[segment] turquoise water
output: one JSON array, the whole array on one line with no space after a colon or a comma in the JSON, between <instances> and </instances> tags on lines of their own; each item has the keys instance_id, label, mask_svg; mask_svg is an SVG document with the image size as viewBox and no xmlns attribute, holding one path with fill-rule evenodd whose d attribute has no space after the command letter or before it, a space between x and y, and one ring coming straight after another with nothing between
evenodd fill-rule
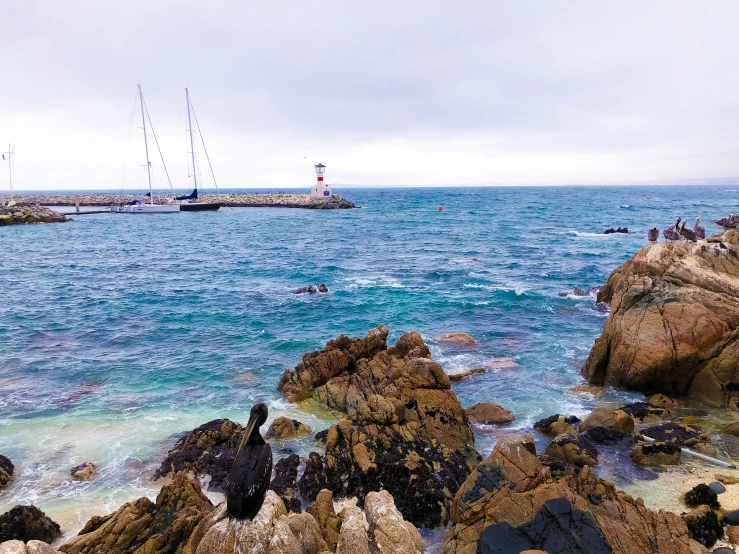
<instances>
[{"instance_id":1,"label":"turquoise water","mask_svg":"<svg viewBox=\"0 0 739 554\"><path fill-rule=\"evenodd\" d=\"M216 213L184 213L164 216L86 215L64 225L18 226L0 229L0 452L15 462L18 476L10 488L0 492L0 513L15 504L34 502L60 521L67 532L76 531L91 515L105 513L142 494L153 495L159 487L149 479L175 435L219 416L244 421L253 402L268 401L272 415L292 413L320 430L332 422L298 412L274 392L282 371L338 334L361 335L382 322L390 327L392 341L411 328L419 330L431 345L433 355L447 370L490 365L488 372L453 386L464 406L493 400L514 411L517 420L509 429L529 429L533 421L556 412L583 414L595 404L591 396L569 394L566 389L580 383L579 370L608 314L592 298L561 297L559 293L602 285L610 273L646 243L647 228L666 228L678 215L692 222L698 214L709 232L716 230L709 221L739 210L736 189L720 187L385 189L349 189L339 192L362 207L356 210L223 209ZM98 464L102 477L90 483L71 482L68 469L88 459ZM432 337L453 330L471 333L480 345L464 348L439 345ZM479 429L478 448L486 455L496 435L507 430ZM330 288L329 294L294 295L294 288L323 282ZM601 235L604 228L628 225L632 235ZM494 358L512 358L516 367L497 368ZM310 443L295 447L306 452Z\"/></svg>"}]
</instances>

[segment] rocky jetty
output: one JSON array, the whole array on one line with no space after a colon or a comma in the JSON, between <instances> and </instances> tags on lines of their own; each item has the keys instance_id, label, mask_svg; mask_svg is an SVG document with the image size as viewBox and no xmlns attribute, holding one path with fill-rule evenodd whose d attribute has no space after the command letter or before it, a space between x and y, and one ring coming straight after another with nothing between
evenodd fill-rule
<instances>
[{"instance_id":1,"label":"rocky jetty","mask_svg":"<svg viewBox=\"0 0 739 554\"><path fill-rule=\"evenodd\" d=\"M163 487L158 495L155 503L145 497L123 505L114 514L93 517L76 536L60 547L60 551L66 554L108 554L130 552L136 552L140 554L180 554L196 526L213 511L213 505L202 492L198 482L181 474L176 476L172 483ZM277 501L282 505L278 497Z\"/></svg>"},{"instance_id":2,"label":"rocky jetty","mask_svg":"<svg viewBox=\"0 0 739 554\"><path fill-rule=\"evenodd\" d=\"M224 503L220 505L197 526L182 550L182 554L233 554L237 552L267 554L368 554L372 553L395 554L424 554L424 543L417 529L403 518L395 506L392 498L386 491L369 493L365 499L363 512L355 503L350 503L336 515L330 491L322 491L317 502L304 513L298 514L292 513L288 514L282 501L273 491L268 491L263 505L258 514L251 520L240 520L229 517Z\"/></svg>"},{"instance_id":3,"label":"rocky jetty","mask_svg":"<svg viewBox=\"0 0 739 554\"><path fill-rule=\"evenodd\" d=\"M369 492L384 489L391 494L404 518L422 527L435 527L446 522L451 498L480 458L474 448L474 436L468 417L451 388L449 378L438 363L431 360L429 350L418 332L405 333L392 348L387 345L388 328L382 325L369 332L365 338L355 339L343 336L329 342L323 350L308 353L294 370L286 370L277 388L291 402L310 400L347 415L328 430L324 456L311 455L312 467L305 472L306 490L315 491L315 483L325 482L327 488L340 497L358 497L361 503Z\"/></svg>"},{"instance_id":4,"label":"rocky jetty","mask_svg":"<svg viewBox=\"0 0 739 554\"><path fill-rule=\"evenodd\" d=\"M0 489L6 488L13 479L14 471L14 466L10 459L0 454Z\"/></svg>"},{"instance_id":5,"label":"rocky jetty","mask_svg":"<svg viewBox=\"0 0 739 554\"><path fill-rule=\"evenodd\" d=\"M61 534L60 526L35 506L16 506L0 516L0 543L13 540L25 542L30 541L41 541L49 543L58 538Z\"/></svg>"},{"instance_id":6,"label":"rocky jetty","mask_svg":"<svg viewBox=\"0 0 739 554\"><path fill-rule=\"evenodd\" d=\"M653 393L686 395L715 406L727 406L739 410L739 343L737 335L739 324L739 231L731 230L699 242L681 241L649 244L638 251L633 258L611 274L606 285L599 290L598 301L611 304L611 311L602 335L597 338L581 373L591 384L613 386Z\"/></svg>"},{"instance_id":7,"label":"rocky jetty","mask_svg":"<svg viewBox=\"0 0 739 554\"><path fill-rule=\"evenodd\" d=\"M0 205L0 226L6 226L18 224L50 223L65 222L68 220L65 215L40 205L36 205L29 202L19 202L17 201L10 206Z\"/></svg>"},{"instance_id":8,"label":"rocky jetty","mask_svg":"<svg viewBox=\"0 0 739 554\"><path fill-rule=\"evenodd\" d=\"M225 207L271 207L317 209L348 209L356 207L353 203L336 194L328 198L313 198L308 194L278 193L254 193L204 194L200 193L198 202L211 203L218 203ZM112 194L66 195L33 195L18 197L17 202L27 204L37 204L43 206L108 206L126 203L136 199L141 199L142 195L130 194ZM172 196L155 196L154 203L168 203Z\"/></svg>"},{"instance_id":9,"label":"rocky jetty","mask_svg":"<svg viewBox=\"0 0 739 554\"><path fill-rule=\"evenodd\" d=\"M595 477L587 466L578 472L566 472L559 478L530 451L531 444L518 438L504 437L499 439L492 452L470 475L456 494L451 509L452 526L437 554L468 554L494 552L521 552L527 550L538 550L548 552L567 552L628 554L660 552L678 554L692 554L687 523L679 516L668 512L648 510L641 501L615 489L614 485ZM563 544L573 545L573 549L561 550ZM495 542L504 540L518 541L513 543ZM492 542L498 550L487 548ZM516 548L504 549L509 544Z\"/></svg>"}]
</instances>

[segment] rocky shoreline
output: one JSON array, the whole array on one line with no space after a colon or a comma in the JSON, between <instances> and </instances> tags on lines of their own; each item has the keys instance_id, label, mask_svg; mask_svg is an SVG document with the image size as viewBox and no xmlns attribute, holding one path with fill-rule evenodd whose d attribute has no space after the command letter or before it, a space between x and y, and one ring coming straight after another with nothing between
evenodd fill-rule
<instances>
[{"instance_id":1,"label":"rocky shoreline","mask_svg":"<svg viewBox=\"0 0 739 554\"><path fill-rule=\"evenodd\" d=\"M112 514L94 516L77 535L59 546L60 527L34 506L17 507L0 517L0 554L54 553L225 554L244 552L303 554L347 553L420 554L428 548L418 530L443 530L437 554L518 554L525 552L557 554L690 554L730 552L739 541L739 471L688 458L694 452L726 460L719 438L739 435L739 422L717 429L701 411L682 407L698 401L736 412L739 362L734 356L739 315L734 284L739 284L738 231L730 231L696 243L649 244L613 273L597 298L612 308L607 322L582 371L591 384L575 387L573 394L591 394L599 403L586 417L555 413L533 424L533 434L505 432L515 416L491 398L464 409L451 386L453 381L476 378L483 368L448 376L417 331L406 332L392 345L388 344L389 329L381 324L359 339L341 335L319 350L305 354L296 368L285 370L276 390L304 412L334 414L332 426L320 433L295 418L274 417L266 435L278 453L265 503L254 520L237 520L203 493L221 491L243 430L242 424L226 419L213 420L179 436L151 478L163 486L155 501L145 497L125 504ZM673 500L655 510L603 477L613 470L639 475L671 493ZM653 395L639 402L616 403L606 387L623 387ZM475 437L484 428L498 437L492 452L478 453ZM19 478L11 460L0 456L0 488ZM436 338L472 349L478 343L468 335L453 332ZM308 437L315 449L305 458L291 451L296 437ZM88 463L72 468L73 479L95 479L95 465Z\"/></svg>"},{"instance_id":2,"label":"rocky shoreline","mask_svg":"<svg viewBox=\"0 0 739 554\"><path fill-rule=\"evenodd\" d=\"M16 202L9 206L0 205L0 226L7 226L19 224L35 224L64 222L68 221L65 215L45 207L22 202Z\"/></svg>"},{"instance_id":3,"label":"rocky shoreline","mask_svg":"<svg viewBox=\"0 0 739 554\"><path fill-rule=\"evenodd\" d=\"M223 194L200 194L198 200L205 203L219 203L225 207L270 207L316 209L350 209L356 207L353 203L336 194L327 199L319 198L313 198L308 194L280 193L225 193ZM28 204L37 204L41 206L97 206L106 207L129 202L136 199L141 199L142 195L107 193L105 194L53 195L31 195L16 197L16 202ZM169 197L160 197L155 194L154 203L169 203Z\"/></svg>"}]
</instances>

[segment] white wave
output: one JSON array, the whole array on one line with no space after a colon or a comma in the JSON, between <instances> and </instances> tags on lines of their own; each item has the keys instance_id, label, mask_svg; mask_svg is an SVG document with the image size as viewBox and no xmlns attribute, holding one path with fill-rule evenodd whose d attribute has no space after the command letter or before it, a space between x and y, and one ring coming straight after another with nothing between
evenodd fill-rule
<instances>
[{"instance_id":1,"label":"white wave","mask_svg":"<svg viewBox=\"0 0 739 554\"><path fill-rule=\"evenodd\" d=\"M401 281L393 277L385 275L378 275L376 276L352 277L343 280L348 283L345 288L349 291L361 288L407 288Z\"/></svg>"},{"instance_id":2,"label":"white wave","mask_svg":"<svg viewBox=\"0 0 739 554\"><path fill-rule=\"evenodd\" d=\"M467 283L463 285L463 288L472 289L477 289L498 292L496 291L507 292L514 292L519 297L530 290L522 283L498 284Z\"/></svg>"},{"instance_id":3,"label":"white wave","mask_svg":"<svg viewBox=\"0 0 739 554\"><path fill-rule=\"evenodd\" d=\"M623 205L619 205L619 208L622 209L627 209L631 208L631 205L625 204Z\"/></svg>"}]
</instances>

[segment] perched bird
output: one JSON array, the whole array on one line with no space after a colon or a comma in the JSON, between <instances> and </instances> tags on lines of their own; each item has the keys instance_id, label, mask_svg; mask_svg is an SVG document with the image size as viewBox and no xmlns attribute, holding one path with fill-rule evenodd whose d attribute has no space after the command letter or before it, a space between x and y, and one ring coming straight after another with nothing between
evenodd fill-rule
<instances>
[{"instance_id":1,"label":"perched bird","mask_svg":"<svg viewBox=\"0 0 739 554\"><path fill-rule=\"evenodd\" d=\"M649 242L657 242L657 241L659 237L659 230L655 227L648 231L648 238Z\"/></svg>"},{"instance_id":2,"label":"perched bird","mask_svg":"<svg viewBox=\"0 0 739 554\"><path fill-rule=\"evenodd\" d=\"M729 218L724 217L714 222L717 226L724 228L724 229L735 228L737 224L737 219L734 214L730 214Z\"/></svg>"},{"instance_id":3,"label":"perched bird","mask_svg":"<svg viewBox=\"0 0 739 554\"><path fill-rule=\"evenodd\" d=\"M266 422L268 414L267 406L261 402L252 407L248 424L238 448L237 453L224 487L226 491L228 513L233 517L253 519L262 506L270 481L272 469L272 453L270 445L265 442L259 431L260 426Z\"/></svg>"},{"instance_id":4,"label":"perched bird","mask_svg":"<svg viewBox=\"0 0 739 554\"><path fill-rule=\"evenodd\" d=\"M681 218L678 217L674 225L669 227L663 231L664 238L672 241L677 240L681 240L681 237L678 231L679 223L680 225Z\"/></svg>"},{"instance_id":5,"label":"perched bird","mask_svg":"<svg viewBox=\"0 0 739 554\"><path fill-rule=\"evenodd\" d=\"M700 217L697 217L696 220L693 230L698 240L704 240L705 238L705 228L699 225L700 221Z\"/></svg>"},{"instance_id":6,"label":"perched bird","mask_svg":"<svg viewBox=\"0 0 739 554\"><path fill-rule=\"evenodd\" d=\"M681 236L685 237L688 241L696 242L696 234L694 231L685 228L686 224L686 221L683 221L680 227L679 232Z\"/></svg>"}]
</instances>

